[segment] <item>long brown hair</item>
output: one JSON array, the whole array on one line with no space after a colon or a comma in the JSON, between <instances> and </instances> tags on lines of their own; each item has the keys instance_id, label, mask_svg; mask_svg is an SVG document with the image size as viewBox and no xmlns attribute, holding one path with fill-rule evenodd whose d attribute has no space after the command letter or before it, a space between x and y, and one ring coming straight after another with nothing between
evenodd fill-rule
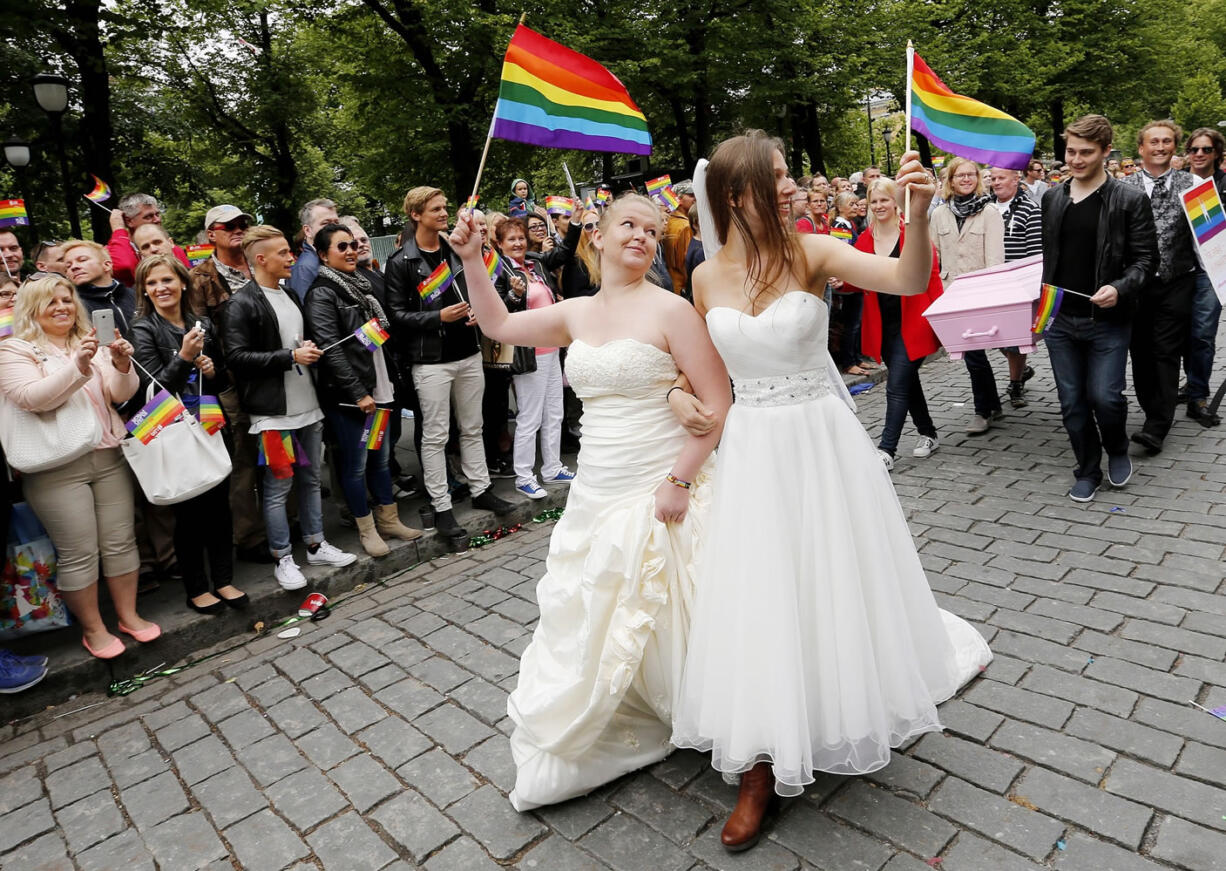
<instances>
[{"instance_id":1,"label":"long brown hair","mask_svg":"<svg viewBox=\"0 0 1226 871\"><path fill-rule=\"evenodd\" d=\"M146 317L157 310L146 290L146 284L149 273L154 269L160 267L168 268L182 283L182 291L179 303L180 314L185 320L194 318L187 301L191 287L191 277L186 267L173 255L161 254L143 258L135 269L135 289L138 317Z\"/></svg>"},{"instance_id":2,"label":"long brown hair","mask_svg":"<svg viewBox=\"0 0 1226 871\"><path fill-rule=\"evenodd\" d=\"M804 255L794 228L775 218L778 211L778 194L772 153L786 154L780 139L769 137L760 130L749 130L720 144L711 157L706 173L706 188L719 242L726 245L734 225L745 240L749 251L749 261L746 265L750 286L748 293L751 298L759 293L777 290L776 282L793 275L804 284ZM739 205L746 201L750 201L761 220L761 227L752 229Z\"/></svg>"}]
</instances>

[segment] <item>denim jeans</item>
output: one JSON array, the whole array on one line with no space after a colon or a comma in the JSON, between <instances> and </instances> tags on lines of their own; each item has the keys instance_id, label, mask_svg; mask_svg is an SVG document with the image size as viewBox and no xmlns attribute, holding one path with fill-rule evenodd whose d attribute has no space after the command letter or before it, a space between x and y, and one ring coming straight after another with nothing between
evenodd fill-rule
<instances>
[{"instance_id":1,"label":"denim jeans","mask_svg":"<svg viewBox=\"0 0 1226 871\"><path fill-rule=\"evenodd\" d=\"M278 559L290 554L292 550L289 524L285 506L291 487L297 485L299 519L304 543L312 545L324 542L320 488L320 466L322 454L322 441L323 423L320 421L290 432L304 451L309 465L293 465L293 477L276 478L270 468L264 469L264 495L263 510L270 552Z\"/></svg>"},{"instance_id":2,"label":"denim jeans","mask_svg":"<svg viewBox=\"0 0 1226 871\"><path fill-rule=\"evenodd\" d=\"M913 423L921 435L936 437L937 431L930 415L919 377L919 371L924 359L912 360L908 356L900 331L883 335L883 358L887 368L886 394L887 400L883 430L878 447L893 456L896 452L902 429L909 411Z\"/></svg>"},{"instance_id":3,"label":"denim jeans","mask_svg":"<svg viewBox=\"0 0 1226 871\"><path fill-rule=\"evenodd\" d=\"M376 505L389 505L394 503L388 460L391 446L390 422L381 447L377 450L368 450L361 437L365 426L366 415L358 409L346 408L332 408L325 411L336 442L334 453L337 460L340 485L350 512L356 517L364 517L371 512L367 496L368 485Z\"/></svg>"},{"instance_id":4,"label":"denim jeans","mask_svg":"<svg viewBox=\"0 0 1226 871\"><path fill-rule=\"evenodd\" d=\"M1208 275L1202 271L1196 274L1196 282L1192 305L1191 323L1184 358L1184 366L1187 377L1187 396L1188 400L1207 399L1210 394L1209 381L1214 362L1216 338L1222 307Z\"/></svg>"},{"instance_id":5,"label":"denim jeans","mask_svg":"<svg viewBox=\"0 0 1226 871\"><path fill-rule=\"evenodd\" d=\"M964 358L965 364L970 376L975 414L989 420L993 414L1002 410L993 370L986 351L982 350L965 351Z\"/></svg>"},{"instance_id":6,"label":"denim jeans","mask_svg":"<svg viewBox=\"0 0 1226 871\"><path fill-rule=\"evenodd\" d=\"M1125 376L1132 324L1109 323L1089 317L1071 316L1060 313L1045 335L1053 375L1056 382L1063 420L1077 461L1074 477L1100 483L1102 478L1101 463L1103 449L1110 457L1126 454L1128 449L1127 422L1127 402L1124 396Z\"/></svg>"},{"instance_id":7,"label":"denim jeans","mask_svg":"<svg viewBox=\"0 0 1226 871\"><path fill-rule=\"evenodd\" d=\"M1131 341L1133 387L1139 404L1146 415L1142 431L1161 440L1165 438L1173 423L1177 402L1180 362L1190 327L1192 304L1195 288L1195 276L1188 274L1153 287L1140 303L1134 322Z\"/></svg>"}]
</instances>

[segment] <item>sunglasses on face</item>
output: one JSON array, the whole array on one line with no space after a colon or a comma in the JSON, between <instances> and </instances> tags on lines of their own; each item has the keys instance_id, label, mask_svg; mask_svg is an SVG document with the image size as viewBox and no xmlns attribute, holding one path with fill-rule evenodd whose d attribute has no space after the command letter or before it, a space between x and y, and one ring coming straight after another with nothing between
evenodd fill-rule
<instances>
[{"instance_id":1,"label":"sunglasses on face","mask_svg":"<svg viewBox=\"0 0 1226 871\"><path fill-rule=\"evenodd\" d=\"M249 222L244 218L237 218L225 223L214 224L212 229L223 229L229 232L234 232L240 230L245 230L249 228Z\"/></svg>"},{"instance_id":2,"label":"sunglasses on face","mask_svg":"<svg viewBox=\"0 0 1226 871\"><path fill-rule=\"evenodd\" d=\"M545 228L544 224L537 223L529 226L529 232L532 233L540 232L544 232Z\"/></svg>"},{"instance_id":3,"label":"sunglasses on face","mask_svg":"<svg viewBox=\"0 0 1226 871\"><path fill-rule=\"evenodd\" d=\"M1212 146L1192 146L1187 149L1189 154L1195 154L1200 153L1209 154L1215 152L1215 148Z\"/></svg>"},{"instance_id":4,"label":"sunglasses on face","mask_svg":"<svg viewBox=\"0 0 1226 871\"><path fill-rule=\"evenodd\" d=\"M357 252L359 248L359 243L355 241L339 241L333 244L336 251L343 253L351 249Z\"/></svg>"},{"instance_id":5,"label":"sunglasses on face","mask_svg":"<svg viewBox=\"0 0 1226 871\"><path fill-rule=\"evenodd\" d=\"M585 231L594 231L599 225L595 222L587 222L582 225Z\"/></svg>"}]
</instances>

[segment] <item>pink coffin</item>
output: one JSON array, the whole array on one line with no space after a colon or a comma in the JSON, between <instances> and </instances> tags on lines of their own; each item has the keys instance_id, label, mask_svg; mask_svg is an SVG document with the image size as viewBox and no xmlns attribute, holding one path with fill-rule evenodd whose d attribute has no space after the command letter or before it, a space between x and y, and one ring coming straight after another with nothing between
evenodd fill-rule
<instances>
[{"instance_id":1,"label":"pink coffin","mask_svg":"<svg viewBox=\"0 0 1226 871\"><path fill-rule=\"evenodd\" d=\"M952 359L961 359L965 351L1017 346L1022 354L1034 351L1036 338L1031 331L1042 280L1042 254L963 274L946 287L944 293L924 313Z\"/></svg>"}]
</instances>

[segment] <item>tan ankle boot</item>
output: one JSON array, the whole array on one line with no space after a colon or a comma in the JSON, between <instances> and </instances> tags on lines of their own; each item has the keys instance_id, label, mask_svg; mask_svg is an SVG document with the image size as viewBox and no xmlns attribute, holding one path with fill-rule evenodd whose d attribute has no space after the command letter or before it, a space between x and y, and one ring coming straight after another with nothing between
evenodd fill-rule
<instances>
[{"instance_id":1,"label":"tan ankle boot","mask_svg":"<svg viewBox=\"0 0 1226 871\"><path fill-rule=\"evenodd\" d=\"M376 528L375 520L371 514L363 516L355 516L355 521L359 530L360 542L367 553L375 558L387 555L390 551L388 544L382 539Z\"/></svg>"},{"instance_id":2,"label":"tan ankle boot","mask_svg":"<svg viewBox=\"0 0 1226 871\"><path fill-rule=\"evenodd\" d=\"M772 768L770 762L759 762L742 776L737 804L722 830L721 841L727 851L738 852L749 849L756 844L760 837L764 818L776 803L775 784Z\"/></svg>"},{"instance_id":3,"label":"tan ankle boot","mask_svg":"<svg viewBox=\"0 0 1226 871\"><path fill-rule=\"evenodd\" d=\"M389 505L374 505L373 509L377 530L382 537L396 538L406 541L412 541L422 536L422 531L406 526L401 522L396 504Z\"/></svg>"}]
</instances>

